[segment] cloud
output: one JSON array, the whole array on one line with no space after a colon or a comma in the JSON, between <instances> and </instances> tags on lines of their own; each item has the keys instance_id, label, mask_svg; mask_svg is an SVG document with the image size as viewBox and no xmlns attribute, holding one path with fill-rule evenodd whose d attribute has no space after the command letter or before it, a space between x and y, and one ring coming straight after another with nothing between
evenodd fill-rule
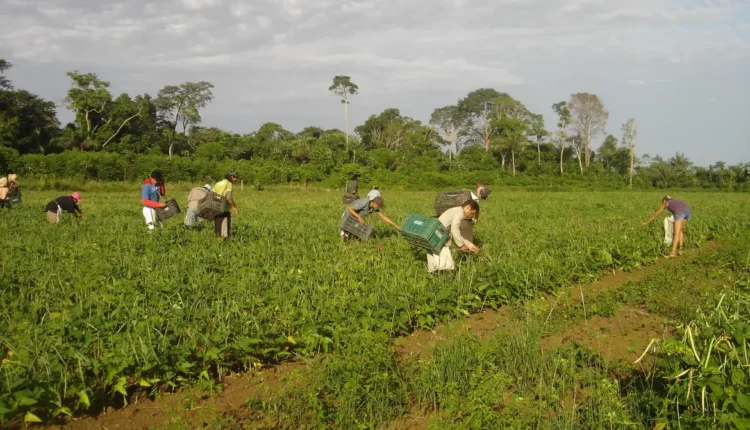
<instances>
[{"instance_id":1,"label":"cloud","mask_svg":"<svg viewBox=\"0 0 750 430\"><path fill-rule=\"evenodd\" d=\"M97 71L115 87L143 85L142 91L156 92L160 86L186 80L209 80L215 83L217 96L204 118L214 118L218 124L242 132L271 116L293 129L321 116L321 108L309 113L294 105L294 100L310 100L329 106L327 87L333 74L349 74L362 90L352 105L353 121L362 120L374 110L393 106L425 121L435 107L451 103L473 89L487 85L512 94L552 119L550 104L580 90L600 93L612 114L610 128L617 130L623 117L655 115L684 106L671 91L687 87L705 99L727 87L730 94L750 93L746 79L750 66L750 6L746 0L629 0L500 0L490 3L485 0L257 0L251 3L238 0L133 0L118 3L77 0L0 0L0 56L16 62L17 85L42 86L40 79L19 69L37 64L54 65L64 70ZM251 110L252 122L224 123L240 107ZM50 97L58 100L66 91L64 78ZM732 109L750 116L747 106L738 98ZM338 126L337 107L332 106L330 123L322 126ZM631 89L646 85L660 91L636 92ZM645 127L641 141L648 147L649 127ZM633 92L650 99L629 102ZM724 96L711 110L723 109Z\"/></svg>"},{"instance_id":2,"label":"cloud","mask_svg":"<svg viewBox=\"0 0 750 430\"><path fill-rule=\"evenodd\" d=\"M254 9L253 6L241 3L237 3L230 6L230 10L232 15L236 18L240 18L247 15Z\"/></svg>"},{"instance_id":3,"label":"cloud","mask_svg":"<svg viewBox=\"0 0 750 430\"><path fill-rule=\"evenodd\" d=\"M259 26L264 29L270 27L271 23L271 19L265 16L256 16L256 21Z\"/></svg>"},{"instance_id":4,"label":"cloud","mask_svg":"<svg viewBox=\"0 0 750 430\"><path fill-rule=\"evenodd\" d=\"M216 6L220 3L220 0L181 0L181 3L187 8L193 10L200 10Z\"/></svg>"}]
</instances>

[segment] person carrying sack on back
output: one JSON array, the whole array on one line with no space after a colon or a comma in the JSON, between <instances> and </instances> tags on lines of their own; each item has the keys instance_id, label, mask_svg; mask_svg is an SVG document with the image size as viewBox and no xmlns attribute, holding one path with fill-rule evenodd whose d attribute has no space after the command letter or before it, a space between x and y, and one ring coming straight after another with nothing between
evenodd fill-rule
<instances>
[{"instance_id":1,"label":"person carrying sack on back","mask_svg":"<svg viewBox=\"0 0 750 430\"><path fill-rule=\"evenodd\" d=\"M478 248L462 234L461 230L462 222L473 218L479 211L479 205L474 199L465 201L461 206L451 208L445 211L438 219L450 233L451 240L445 244L439 253L427 253L427 267L429 274L437 271L454 270L455 266L449 246L451 241L459 248L462 252L471 252L475 254L479 252Z\"/></svg>"},{"instance_id":2,"label":"person carrying sack on back","mask_svg":"<svg viewBox=\"0 0 750 430\"><path fill-rule=\"evenodd\" d=\"M4 207L10 210L12 206L11 203L11 199L15 192L17 185L17 176L14 172L10 171L6 176L0 178L0 210Z\"/></svg>"},{"instance_id":3,"label":"person carrying sack on back","mask_svg":"<svg viewBox=\"0 0 750 430\"><path fill-rule=\"evenodd\" d=\"M358 191L358 176L359 175L355 174L351 177L351 181L347 185L344 196L343 196L342 200L344 204L350 204L355 201L360 199Z\"/></svg>"},{"instance_id":4,"label":"person carrying sack on back","mask_svg":"<svg viewBox=\"0 0 750 430\"><path fill-rule=\"evenodd\" d=\"M72 214L75 218L85 219L85 217L78 205L81 200L81 196L77 191L68 196L61 196L49 202L45 209L46 213L46 221L50 224L58 224L64 211Z\"/></svg>"},{"instance_id":5,"label":"person carrying sack on back","mask_svg":"<svg viewBox=\"0 0 750 430\"><path fill-rule=\"evenodd\" d=\"M165 194L163 177L159 171L153 171L150 176L143 183L141 195L141 201L143 205L142 212L145 222L150 233L158 225L160 228L162 225L157 216L155 209L166 207L166 203L160 202L160 197Z\"/></svg>"},{"instance_id":6,"label":"person carrying sack on back","mask_svg":"<svg viewBox=\"0 0 750 430\"><path fill-rule=\"evenodd\" d=\"M184 223L186 228L191 228L196 221L200 222L202 219L197 216L198 207L200 203L213 189L208 183L203 186L194 188L189 192L188 197L187 211Z\"/></svg>"},{"instance_id":7,"label":"person carrying sack on back","mask_svg":"<svg viewBox=\"0 0 750 430\"><path fill-rule=\"evenodd\" d=\"M661 205L651 217L641 225L645 226L652 222L664 209L668 209L674 216L674 221L672 247L671 252L667 258L672 258L677 256L679 250L681 253L684 243L684 230L688 222L691 218L692 210L683 200L674 199L670 196L664 196Z\"/></svg>"},{"instance_id":8,"label":"person carrying sack on back","mask_svg":"<svg viewBox=\"0 0 750 430\"><path fill-rule=\"evenodd\" d=\"M238 174L236 171L232 171L225 175L225 179L215 184L213 188L213 192L220 196L224 197L226 201L224 213L217 215L214 221L215 232L218 238L228 238L231 234L231 216L230 209L236 216L238 212L237 206L233 198L233 184L237 182L238 178Z\"/></svg>"},{"instance_id":9,"label":"person carrying sack on back","mask_svg":"<svg viewBox=\"0 0 750 430\"><path fill-rule=\"evenodd\" d=\"M486 200L491 192L491 190L480 183L477 183L477 190L476 195L480 197L482 200ZM477 199L475 198L475 200L479 200Z\"/></svg>"},{"instance_id":10,"label":"person carrying sack on back","mask_svg":"<svg viewBox=\"0 0 750 430\"><path fill-rule=\"evenodd\" d=\"M373 213L378 213L379 217L385 222L400 230L400 226L399 226L389 218L380 212L384 207L384 201L382 197L378 196L372 200L364 199L360 199L355 201L349 205L342 215L342 218L346 216L347 212L356 219L362 225L366 224L363 217L368 216ZM340 239L342 243L350 236L347 232L340 230Z\"/></svg>"}]
</instances>

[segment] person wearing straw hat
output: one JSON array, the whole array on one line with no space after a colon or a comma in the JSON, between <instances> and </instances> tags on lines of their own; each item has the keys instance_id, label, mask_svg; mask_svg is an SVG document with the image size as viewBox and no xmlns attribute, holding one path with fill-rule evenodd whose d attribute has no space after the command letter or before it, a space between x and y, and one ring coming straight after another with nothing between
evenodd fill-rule
<instances>
[{"instance_id":1,"label":"person wearing straw hat","mask_svg":"<svg viewBox=\"0 0 750 430\"><path fill-rule=\"evenodd\" d=\"M366 199L359 199L350 204L342 214L342 219L348 213L356 219L361 225L365 225L364 217L376 212L382 220L399 230L400 230L400 226L399 226L389 218L380 212L384 207L384 201L381 196L377 196L372 200ZM340 238L342 243L350 234L340 229Z\"/></svg>"},{"instance_id":2,"label":"person wearing straw hat","mask_svg":"<svg viewBox=\"0 0 750 430\"><path fill-rule=\"evenodd\" d=\"M0 178L0 209L6 207L9 211L12 207L11 203L11 199L17 186L17 175L13 171L9 171L7 175Z\"/></svg>"},{"instance_id":3,"label":"person wearing straw hat","mask_svg":"<svg viewBox=\"0 0 750 430\"><path fill-rule=\"evenodd\" d=\"M233 198L233 186L238 180L238 173L233 170L226 174L224 179L214 185L213 190L217 195L222 196L226 199L225 212L217 216L214 220L215 234L220 238L228 238L231 234L231 213L238 214L237 206Z\"/></svg>"},{"instance_id":4,"label":"person wearing straw hat","mask_svg":"<svg viewBox=\"0 0 750 430\"><path fill-rule=\"evenodd\" d=\"M46 221L50 224L58 224L64 211L72 214L75 218L85 219L85 217L78 205L81 201L81 196L77 191L68 196L61 196L49 202L45 209L46 213Z\"/></svg>"},{"instance_id":5,"label":"person wearing straw hat","mask_svg":"<svg viewBox=\"0 0 750 430\"><path fill-rule=\"evenodd\" d=\"M184 224L186 228L191 228L196 221L204 221L197 216L198 205L213 189L212 185L206 184L201 187L196 187L191 190L188 195L188 199L187 210Z\"/></svg>"},{"instance_id":6,"label":"person wearing straw hat","mask_svg":"<svg viewBox=\"0 0 750 430\"><path fill-rule=\"evenodd\" d=\"M672 258L677 256L677 252L682 250L684 243L684 230L688 222L691 218L692 210L683 200L675 199L668 195L663 197L661 205L651 217L641 225L645 226L652 222L665 208L674 214L674 227L671 254L666 258Z\"/></svg>"}]
</instances>

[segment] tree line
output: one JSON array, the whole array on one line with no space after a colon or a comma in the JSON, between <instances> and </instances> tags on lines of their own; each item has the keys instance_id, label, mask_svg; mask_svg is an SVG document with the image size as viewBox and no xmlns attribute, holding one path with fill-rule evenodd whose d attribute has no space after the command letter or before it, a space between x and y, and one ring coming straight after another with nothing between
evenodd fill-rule
<instances>
[{"instance_id":1,"label":"tree line","mask_svg":"<svg viewBox=\"0 0 750 430\"><path fill-rule=\"evenodd\" d=\"M620 126L620 138L606 133L609 115L604 103L596 94L578 93L551 105L558 119L554 127L546 127L543 115L533 112L509 94L488 87L472 91L454 104L434 109L428 124L405 116L397 108L388 108L349 131L349 107L359 88L349 76L335 76L329 89L344 106L344 131L310 126L294 133L275 123L264 123L255 133L239 134L201 125L201 111L214 99L212 83L205 81L166 85L155 94L112 96L109 83L93 73L69 72L70 86L63 104L76 115L73 121L63 126L57 118L55 104L27 91L15 88L3 73L13 66L0 58L0 167L40 176L75 177L104 180L128 180L147 173L133 171L133 165L147 169L156 164L181 167L173 173L181 179L198 180L213 176L226 165L240 166L258 183L304 182L337 184L355 171L385 183L428 186L448 186L473 177L489 183L543 184L600 183L608 186L645 188L690 187L719 188L730 190L750 189L749 163L730 165L720 161L708 167L696 167L685 155L679 153L668 159L637 154L637 121L632 117ZM602 136L603 143L595 150L591 143Z\"/></svg>"}]
</instances>

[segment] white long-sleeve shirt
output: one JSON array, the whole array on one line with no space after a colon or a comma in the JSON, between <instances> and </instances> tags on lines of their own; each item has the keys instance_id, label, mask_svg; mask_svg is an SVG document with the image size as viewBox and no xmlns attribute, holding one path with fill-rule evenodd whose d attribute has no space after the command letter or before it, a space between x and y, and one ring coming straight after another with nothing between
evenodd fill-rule
<instances>
[{"instance_id":1,"label":"white long-sleeve shirt","mask_svg":"<svg viewBox=\"0 0 750 430\"><path fill-rule=\"evenodd\" d=\"M471 243L461 235L460 228L461 223L464 218L463 208L459 205L458 207L454 207L447 210L439 217L439 221L443 224L445 228L449 229L452 239L458 248Z\"/></svg>"},{"instance_id":2,"label":"white long-sleeve shirt","mask_svg":"<svg viewBox=\"0 0 750 430\"><path fill-rule=\"evenodd\" d=\"M378 190L374 189L370 191L369 191L367 195L367 197L371 202L375 197L379 197L381 196L381 192Z\"/></svg>"}]
</instances>

